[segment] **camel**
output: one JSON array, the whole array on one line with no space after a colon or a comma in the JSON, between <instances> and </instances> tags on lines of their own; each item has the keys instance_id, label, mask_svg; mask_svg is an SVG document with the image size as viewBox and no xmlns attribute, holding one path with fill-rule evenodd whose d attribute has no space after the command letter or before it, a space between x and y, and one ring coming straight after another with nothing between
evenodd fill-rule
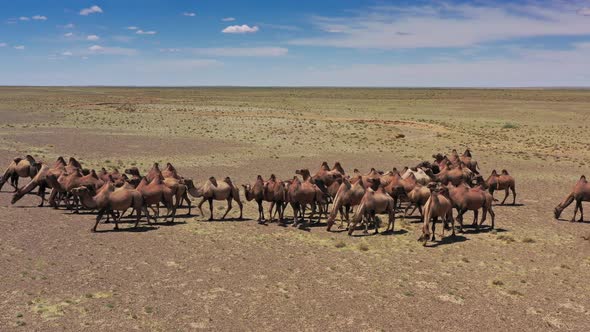
<instances>
[{"instance_id":1,"label":"camel","mask_svg":"<svg viewBox=\"0 0 590 332\"><path fill-rule=\"evenodd\" d=\"M23 158L15 158L11 164L10 164L0 180L0 191L5 184L10 178L10 185L14 188L14 192L18 192L18 186L19 178L24 178L28 177L32 179L38 172L41 167L41 163L35 161L34 157L27 155Z\"/></svg>"},{"instance_id":2,"label":"camel","mask_svg":"<svg viewBox=\"0 0 590 332\"><path fill-rule=\"evenodd\" d=\"M394 198L396 204L403 199L407 198L407 194L413 190L416 187L417 183L416 179L413 173L410 173L406 179L402 179L400 174L396 172L392 177L389 183L383 188L390 196Z\"/></svg>"},{"instance_id":3,"label":"camel","mask_svg":"<svg viewBox=\"0 0 590 332\"><path fill-rule=\"evenodd\" d=\"M417 208L420 214L421 218L423 218L423 212L422 208L430 197L430 191L427 186L424 186L418 183L411 191L407 193L408 200L410 204L406 208L404 212L404 217L406 217L409 209L414 204L414 209L411 213L412 215Z\"/></svg>"},{"instance_id":4,"label":"camel","mask_svg":"<svg viewBox=\"0 0 590 332\"><path fill-rule=\"evenodd\" d=\"M430 196L424 207L424 211L422 231L423 233L418 240L423 242L424 247L430 237L429 225L432 221L432 234L431 241L435 241L435 227L438 217L442 219L444 225L450 221L452 226L452 236L455 236L454 221L452 214L452 204L449 195L449 191L445 186L437 188L430 187L431 192ZM443 237L444 235L444 226L443 228Z\"/></svg>"},{"instance_id":5,"label":"camel","mask_svg":"<svg viewBox=\"0 0 590 332\"><path fill-rule=\"evenodd\" d=\"M555 208L554 213L556 219L558 219L564 209L568 207L571 203L575 201L576 203L573 218L572 216L571 222L575 222L576 215L579 208L581 214L579 222L583 222L583 212L582 201L590 201L590 185L584 175L582 175L573 188L570 194Z\"/></svg>"},{"instance_id":6,"label":"camel","mask_svg":"<svg viewBox=\"0 0 590 332\"><path fill-rule=\"evenodd\" d=\"M203 185L198 188L193 188L191 194L195 197L202 197L201 201L198 205L201 215L203 215L202 206L206 200L209 202L210 212L210 216L209 221L214 220L213 211L213 200L226 200L228 205L226 211L221 219L223 221L232 208L232 200L236 201L240 209L240 214L239 219L242 219L243 204L242 203L239 196L239 188L234 185L229 177L226 177L223 181L219 182L213 177L210 177Z\"/></svg>"},{"instance_id":7,"label":"camel","mask_svg":"<svg viewBox=\"0 0 590 332\"><path fill-rule=\"evenodd\" d=\"M47 180L53 189L50 196L49 202L51 206L57 208L57 202L55 202L56 196L59 193L63 195L71 193L72 189L80 187L87 187L89 190L91 195L94 195L97 189L101 187L104 183L104 181L100 179L93 169L88 175L83 175L80 168L76 168L73 172L69 174L66 172L62 173L57 179L57 183L53 182L54 176L48 176ZM74 195L74 213L78 213L79 211L78 197ZM72 207L68 205L68 209Z\"/></svg>"},{"instance_id":8,"label":"camel","mask_svg":"<svg viewBox=\"0 0 590 332\"><path fill-rule=\"evenodd\" d=\"M481 187L470 188L464 184L455 187L451 183L448 187L449 193L453 207L456 208L458 214L457 219L459 222L461 232L463 232L463 215L469 210L474 211L474 219L473 224L478 228L485 222L488 211L491 217L491 229L494 229L495 214L492 208L492 196ZM477 222L479 209L482 209L482 217L479 225Z\"/></svg>"},{"instance_id":9,"label":"camel","mask_svg":"<svg viewBox=\"0 0 590 332\"><path fill-rule=\"evenodd\" d=\"M327 222L327 231L330 231L333 225L339 211L340 212L341 218L341 224L339 228L343 228L343 221L346 220L349 224L349 215L351 207L356 206L360 203L366 191L365 187L362 184L362 177L358 176L353 185L348 179L344 178L342 183L339 187L338 191L335 196L333 205L329 214Z\"/></svg>"},{"instance_id":10,"label":"camel","mask_svg":"<svg viewBox=\"0 0 590 332\"><path fill-rule=\"evenodd\" d=\"M466 149L464 153L460 156L459 157L460 161L475 174L479 174L478 168L479 168L477 161L473 160L471 152L469 149Z\"/></svg>"},{"instance_id":11,"label":"camel","mask_svg":"<svg viewBox=\"0 0 590 332\"><path fill-rule=\"evenodd\" d=\"M375 234L378 234L379 223L376 214L388 214L388 225L386 232L390 231L393 232L395 220L395 203L393 198L386 193L382 185L376 191L371 188L367 189L357 208L353 217L352 222L348 230L348 235L352 235L357 225L363 218L366 220L364 233L368 233L368 223L373 222L375 229Z\"/></svg>"},{"instance_id":12,"label":"camel","mask_svg":"<svg viewBox=\"0 0 590 332\"><path fill-rule=\"evenodd\" d=\"M154 178L158 177L163 174L159 168L159 165L156 161L156 164L155 162L150 170L149 170L147 175L146 176L148 182L151 182Z\"/></svg>"},{"instance_id":13,"label":"camel","mask_svg":"<svg viewBox=\"0 0 590 332\"><path fill-rule=\"evenodd\" d=\"M136 167L130 167L132 168L125 169L124 173L132 177L128 181L126 181L135 187L137 187L141 181L143 177L140 173L139 169Z\"/></svg>"},{"instance_id":14,"label":"camel","mask_svg":"<svg viewBox=\"0 0 590 332\"><path fill-rule=\"evenodd\" d=\"M490 176L486 181L486 184L490 193L493 198L494 191L499 190L497 191L504 190L505 192L505 196L501 203L503 206L505 202L509 195L509 190L512 191L513 196L513 200L512 205L515 205L516 196L515 187L515 179L509 175L507 170L503 169L500 176L494 169ZM494 201L498 201L495 198Z\"/></svg>"},{"instance_id":15,"label":"camel","mask_svg":"<svg viewBox=\"0 0 590 332\"><path fill-rule=\"evenodd\" d=\"M187 215L191 215L192 203L188 196L189 190L195 188L192 180L183 178L179 176L173 166L168 162L165 172L160 172L156 162L154 167L150 171L153 178L160 177L162 180L163 184L170 188L176 198L176 209L180 207L183 201L187 201L188 211ZM127 182L128 182L135 187L137 187L143 178L140 173L139 169L136 167L132 167L125 170L125 174L132 176ZM147 175L146 179L149 184L150 181Z\"/></svg>"},{"instance_id":16,"label":"camel","mask_svg":"<svg viewBox=\"0 0 590 332\"><path fill-rule=\"evenodd\" d=\"M161 173L164 178L174 178L180 180L182 179L182 177L178 175L177 171L174 166L170 163L167 163L166 167Z\"/></svg>"},{"instance_id":17,"label":"camel","mask_svg":"<svg viewBox=\"0 0 590 332\"><path fill-rule=\"evenodd\" d=\"M306 206L310 205L312 209L312 212L309 218L311 220L315 212L316 204L324 202L324 194L311 180L309 170L305 169L300 169L295 172L303 177L303 181L300 181L296 175L293 179L287 190L287 199L293 208L294 216L293 228L299 225L299 219L304 220ZM321 210L318 219L318 223L321 216Z\"/></svg>"},{"instance_id":18,"label":"camel","mask_svg":"<svg viewBox=\"0 0 590 332\"><path fill-rule=\"evenodd\" d=\"M339 162L337 162L332 170L329 168L328 163L324 161L320 167L320 168L312 178L312 182L317 183L315 182L319 180L327 187L331 186L335 182L342 178L344 174L341 166Z\"/></svg>"},{"instance_id":19,"label":"camel","mask_svg":"<svg viewBox=\"0 0 590 332\"><path fill-rule=\"evenodd\" d=\"M57 176L61 175L62 172L64 172L67 165L63 157L59 156L56 161L52 167L46 164L42 163L39 170L35 176L27 185L22 188L18 189L16 193L12 196L11 204L14 204L27 194L31 192L36 188L39 187L38 193L37 195L41 198L41 202L37 207L43 207L45 200L45 192L46 188L52 188L47 182L47 176L50 174Z\"/></svg>"},{"instance_id":20,"label":"camel","mask_svg":"<svg viewBox=\"0 0 590 332\"><path fill-rule=\"evenodd\" d=\"M269 215L271 223L273 219L272 211L276 205L276 211L279 216L279 222L283 224L284 216L284 210L286 205L287 195L287 190L285 182L277 180L275 175L271 174L270 178L265 182L264 187L264 193L263 195L265 200L271 202L269 210Z\"/></svg>"},{"instance_id":21,"label":"camel","mask_svg":"<svg viewBox=\"0 0 590 332\"><path fill-rule=\"evenodd\" d=\"M409 168L401 175L402 179L408 178L412 173L416 179L416 182L422 185L426 185L432 181L434 177L433 173L432 176L428 174L423 169L419 168ZM430 169L428 173L431 173Z\"/></svg>"},{"instance_id":22,"label":"camel","mask_svg":"<svg viewBox=\"0 0 590 332\"><path fill-rule=\"evenodd\" d=\"M446 185L451 182L455 187L463 183L470 183L473 179L473 175L472 171L465 167L460 163L457 167L451 168L448 163L446 168L442 168L440 172L436 176L436 181L440 182Z\"/></svg>"},{"instance_id":23,"label":"camel","mask_svg":"<svg viewBox=\"0 0 590 332\"><path fill-rule=\"evenodd\" d=\"M109 172L103 167L97 174L100 180L104 182L111 181L113 181L115 187L120 187L124 185L126 183L128 179L125 173L120 173L118 169L113 167L113 171Z\"/></svg>"},{"instance_id":24,"label":"camel","mask_svg":"<svg viewBox=\"0 0 590 332\"><path fill-rule=\"evenodd\" d=\"M142 194L138 191L134 189L128 189L123 187L115 189L114 185L109 181L104 184L99 190L96 196L92 196L88 188L84 187L74 188L71 192L80 199L85 206L99 210L94 227L92 228L92 232L96 232L98 224L105 213L109 213L113 218L115 222L115 230L119 230L118 223L120 222L123 212L130 208L134 209L137 213L136 220L134 227L137 227L141 218L141 212L143 211L149 224L149 213L143 199ZM118 217L113 213L115 211L121 212Z\"/></svg>"},{"instance_id":25,"label":"camel","mask_svg":"<svg viewBox=\"0 0 590 332\"><path fill-rule=\"evenodd\" d=\"M382 186L387 186L390 182L396 178L401 178L401 176L398 171L395 167L391 170L393 171L389 171L380 176L379 180L379 184L384 185Z\"/></svg>"},{"instance_id":26,"label":"camel","mask_svg":"<svg viewBox=\"0 0 590 332\"><path fill-rule=\"evenodd\" d=\"M265 198L265 183L261 175L258 175L256 181L252 185L250 184L242 185L244 188L246 201L250 201L255 200L258 205L258 214L259 212L258 221L260 223L264 223L265 219L263 207L262 203Z\"/></svg>"},{"instance_id":27,"label":"camel","mask_svg":"<svg viewBox=\"0 0 590 332\"><path fill-rule=\"evenodd\" d=\"M373 188L373 191L377 189L380 183L380 179L384 175L380 173L374 168L370 168L372 169L366 174L362 174L358 169L354 169L353 173L354 173L353 177L351 178L355 179L359 179L359 175L363 185L366 188Z\"/></svg>"},{"instance_id":28,"label":"camel","mask_svg":"<svg viewBox=\"0 0 590 332\"><path fill-rule=\"evenodd\" d=\"M159 211L159 204L162 203L167 208L168 212L165 218L166 221L170 217L169 223L173 223L176 212L176 206L173 200L177 195L176 191L163 183L161 176L157 176L152 181L148 182L146 177L143 178L135 189L143 196L144 204L149 207L155 205L157 205ZM159 212L155 215L159 216Z\"/></svg>"}]
</instances>

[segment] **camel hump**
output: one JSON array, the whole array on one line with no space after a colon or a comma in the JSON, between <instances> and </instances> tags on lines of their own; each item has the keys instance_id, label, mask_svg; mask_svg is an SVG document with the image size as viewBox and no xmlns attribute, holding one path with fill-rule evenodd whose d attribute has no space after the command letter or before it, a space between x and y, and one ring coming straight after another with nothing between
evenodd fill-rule
<instances>
[{"instance_id":1,"label":"camel hump","mask_svg":"<svg viewBox=\"0 0 590 332\"><path fill-rule=\"evenodd\" d=\"M329 167L327 162L325 161L323 161L320 167L321 167L321 169L325 170L329 170Z\"/></svg>"},{"instance_id":2,"label":"camel hump","mask_svg":"<svg viewBox=\"0 0 590 332\"><path fill-rule=\"evenodd\" d=\"M57 162L65 164L66 163L64 158L62 157L64 156L59 156L56 161Z\"/></svg>"},{"instance_id":3,"label":"camel hump","mask_svg":"<svg viewBox=\"0 0 590 332\"><path fill-rule=\"evenodd\" d=\"M113 182L115 182L112 176L112 175L109 174L108 176L109 182L115 183Z\"/></svg>"},{"instance_id":4,"label":"camel hump","mask_svg":"<svg viewBox=\"0 0 590 332\"><path fill-rule=\"evenodd\" d=\"M271 174L270 179L270 180L275 181L276 181L276 178L275 174Z\"/></svg>"},{"instance_id":5,"label":"camel hump","mask_svg":"<svg viewBox=\"0 0 590 332\"><path fill-rule=\"evenodd\" d=\"M94 169L92 169L90 173L90 175L96 179L98 179L98 176Z\"/></svg>"},{"instance_id":6,"label":"camel hump","mask_svg":"<svg viewBox=\"0 0 590 332\"><path fill-rule=\"evenodd\" d=\"M504 175L509 175L508 171L505 169L504 169L500 172Z\"/></svg>"},{"instance_id":7,"label":"camel hump","mask_svg":"<svg viewBox=\"0 0 590 332\"><path fill-rule=\"evenodd\" d=\"M231 177L225 177L224 179L224 183L225 181L226 183L231 185L232 183L231 179L229 178Z\"/></svg>"},{"instance_id":8,"label":"camel hump","mask_svg":"<svg viewBox=\"0 0 590 332\"><path fill-rule=\"evenodd\" d=\"M17 164L24 159L20 157L17 157L13 159L14 163Z\"/></svg>"},{"instance_id":9,"label":"camel hump","mask_svg":"<svg viewBox=\"0 0 590 332\"><path fill-rule=\"evenodd\" d=\"M28 161L32 164L36 163L35 162L35 159L30 155L26 155L25 158Z\"/></svg>"},{"instance_id":10,"label":"camel hump","mask_svg":"<svg viewBox=\"0 0 590 332\"><path fill-rule=\"evenodd\" d=\"M586 181L586 179L585 175L582 175L580 178L581 181Z\"/></svg>"}]
</instances>

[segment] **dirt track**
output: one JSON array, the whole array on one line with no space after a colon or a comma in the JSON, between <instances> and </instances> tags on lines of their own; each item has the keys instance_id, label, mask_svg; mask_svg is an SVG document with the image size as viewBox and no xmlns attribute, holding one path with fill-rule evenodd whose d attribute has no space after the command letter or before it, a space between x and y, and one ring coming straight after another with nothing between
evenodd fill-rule
<instances>
[{"instance_id":1,"label":"dirt track","mask_svg":"<svg viewBox=\"0 0 590 332\"><path fill-rule=\"evenodd\" d=\"M296 168L309 168L314 172L323 160L340 161L347 170L413 165L431 154L468 143L471 128L459 133L447 116L456 106L481 100L477 118L461 117L460 123L473 123L470 127L482 127L478 142L470 145L486 176L492 168L507 168L517 178L518 206L495 206L497 230L475 233L471 229L455 241L444 240L424 249L416 240L421 232L415 218L398 219L395 234L347 237L345 233L327 233L323 227L313 227L309 232L273 224L263 227L254 221L204 222L205 216L180 217L175 225L143 226L137 231L111 232L112 225L101 224L96 234L90 232L94 216L70 214L68 211L35 207L39 199L28 197L12 207L6 185L0 195L0 330L588 330L590 326L590 225L553 220L552 210L587 166L587 152L562 143L559 133L567 127L577 128L587 116L576 109L589 106L590 94L568 98L550 91L557 101L543 100L536 92L515 92L515 97L462 95L458 92L439 102L440 113L432 113L430 95L415 97L408 105L383 114L379 105L369 104L370 110L345 111L338 117L371 119L390 116L391 120L416 121L421 125L409 128L397 126L390 132L386 124L331 131L330 141L343 140L332 145L310 141L326 136L321 129L337 116L331 95L319 90L322 102L277 94L277 103L290 105L299 120L285 120L265 90L240 92L251 105L233 105L234 92L211 92L217 99L202 101L203 92L147 91L151 104L135 91L109 92L108 97L96 96L93 91L22 91L22 106L12 90L2 90L1 165L35 147L35 155L49 161L60 155L80 157L90 167L137 164L145 170L152 161L164 160L175 163L182 175L199 180L230 175L238 184L253 180L258 173L266 177L272 172L282 178L292 177ZM77 129L69 105L79 105L76 98L98 102L134 98L135 115L144 114L134 125L137 131L113 125L106 134L100 123L83 122ZM509 109L542 104L545 110L515 120L521 127L517 132L488 127L504 114L497 107L502 101ZM549 115L571 119L546 135L545 141L534 145L518 138L523 133L532 135ZM199 126L210 126L206 121L196 116L194 124L176 118L185 118L185 107L198 114L203 109L231 128L225 140L218 132ZM88 110L75 106L80 118L113 116L111 123L125 123L126 113L110 109ZM160 108L174 109L174 117L158 123L160 129L145 130ZM195 131L171 135L166 128L177 120L178 126L194 126ZM293 134L282 127L314 129L309 138ZM245 217L257 216L255 203L245 203ZM275 120L245 115L242 119L237 113L276 114ZM216 203L216 217L223 213L224 203ZM544 145L559 145L559 151L545 151ZM406 105L402 98L387 102L394 105ZM405 140L392 139L399 132L406 134ZM349 101L351 107L361 107L361 101ZM251 129L271 126L275 132ZM434 123L442 128L438 135L431 126ZM569 219L572 214L571 206L562 217ZM371 146L365 153L356 144ZM46 100L60 100L48 106ZM492 139L504 136L508 141ZM237 216L236 206L230 215Z\"/></svg>"}]
</instances>

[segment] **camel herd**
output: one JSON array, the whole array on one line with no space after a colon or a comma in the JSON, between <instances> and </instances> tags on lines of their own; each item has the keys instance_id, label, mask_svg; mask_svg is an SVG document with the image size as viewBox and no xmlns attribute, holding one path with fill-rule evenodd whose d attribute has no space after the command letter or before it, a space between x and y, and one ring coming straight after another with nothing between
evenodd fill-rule
<instances>
[{"instance_id":1,"label":"camel herd","mask_svg":"<svg viewBox=\"0 0 590 332\"><path fill-rule=\"evenodd\" d=\"M388 221L386 232L393 232L397 211L405 216L419 210L422 222L422 235L419 241L435 240L436 222L441 219L444 229L450 229L455 236L455 219L459 224L458 231L463 232L463 216L468 211L474 211L473 225L478 229L485 223L489 214L491 218L490 228L494 228L495 214L493 210L494 192L505 191L502 206L512 192L512 204L516 203L515 179L504 169L499 173L494 169L486 180L479 172L479 166L468 148L461 156L454 149L449 155L435 154L432 162L424 161L414 167L384 172L373 169L363 174L356 169L347 174L339 161L331 168L325 161L314 175L307 169L298 169L290 180L280 180L273 174L266 180L260 175L251 183L242 185L246 200L258 203L258 223L274 222L275 218L283 225L287 224L285 213L287 206L292 206L292 226L304 226L310 223L319 223L323 217L327 219L327 230L331 231L339 216L339 228L347 228L349 236L361 225L366 233L370 227L378 233L381 220L377 215L387 215ZM31 155L14 159L0 179L0 189L8 182L14 189L12 205L29 193L41 197L40 208L46 203L55 208L63 206L77 213L80 208L97 211L96 222L91 230L95 231L101 220L114 221L116 230L127 210L135 215L135 227L144 216L148 223L160 217L160 207L166 207L165 222L174 222L177 210L185 204L190 216L192 205L190 197L201 198L198 208L203 216L202 205L209 202L209 220L214 220L213 201L227 201L227 207L222 219L230 212L234 201L239 207L241 220L243 207L240 197L240 188L228 177L220 181L212 177L200 185L195 185L191 179L180 176L172 164L168 163L162 170L156 162L146 175L141 175L138 168L132 167L121 173L117 170L107 171L104 167L99 171L85 169L74 157L66 160L61 156L52 165L36 161ZM569 196L555 208L555 218L559 217L563 210L575 200L574 220L579 208L583 220L582 201L590 201L590 185L583 175ZM19 188L19 178L31 178L30 182ZM263 206L264 202L269 203L268 220ZM51 189L49 197L45 198L47 189Z\"/></svg>"}]
</instances>

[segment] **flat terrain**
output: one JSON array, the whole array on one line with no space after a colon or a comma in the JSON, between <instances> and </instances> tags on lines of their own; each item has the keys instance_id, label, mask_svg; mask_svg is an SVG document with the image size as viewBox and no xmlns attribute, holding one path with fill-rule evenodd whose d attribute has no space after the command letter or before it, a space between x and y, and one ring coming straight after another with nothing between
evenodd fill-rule
<instances>
[{"instance_id":1,"label":"flat terrain","mask_svg":"<svg viewBox=\"0 0 590 332\"><path fill-rule=\"evenodd\" d=\"M395 234L347 237L343 232L328 233L323 226L305 230L256 223L256 203L245 203L245 221L206 222L208 215L181 216L174 225L141 226L140 230L112 232L112 224L99 224L99 233L89 232L95 216L88 214L74 215L63 209L37 208L38 197L28 196L12 207L7 184L0 195L0 331L99 330L254 330L341 330L345 331L438 330L468 331L479 330L590 330L590 223L569 223L574 207L566 209L560 221L554 220L552 210L568 193L581 174L590 173L590 90L288 89L205 88L201 89L113 88L4 88L0 88L0 166L6 167L14 157L30 154L50 163L59 155L76 157L88 168L137 166L144 172L155 162L172 162L183 176L202 182L210 176L229 177L239 184L254 180L257 174L291 178L298 167L316 171L322 161L341 161L346 171L413 166L435 153L470 147L486 178L493 169L508 169L517 180L518 206L496 206L496 230L477 233L470 230L453 241L446 239L425 248L416 241L421 231L416 218L398 219ZM216 202L215 215L221 217L226 203ZM229 216L239 216L236 206Z\"/></svg>"}]
</instances>

